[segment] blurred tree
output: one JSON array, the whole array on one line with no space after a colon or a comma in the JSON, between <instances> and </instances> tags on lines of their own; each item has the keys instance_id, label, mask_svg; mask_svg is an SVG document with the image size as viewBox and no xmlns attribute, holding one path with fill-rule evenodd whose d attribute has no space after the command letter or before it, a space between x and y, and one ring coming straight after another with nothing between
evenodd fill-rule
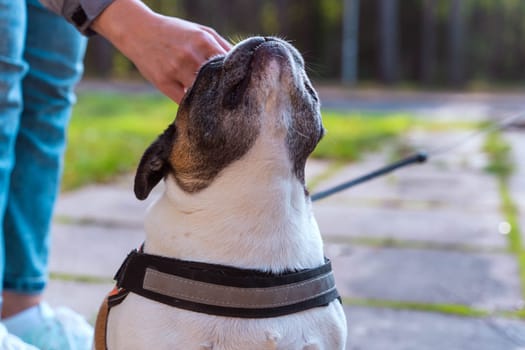
<instances>
[{"instance_id":1,"label":"blurred tree","mask_svg":"<svg viewBox=\"0 0 525 350\"><path fill-rule=\"evenodd\" d=\"M343 29L342 52L342 82L347 85L352 85L356 84L358 77L357 71L358 63L358 43L359 39L358 35L359 19L359 0L343 0Z\"/></svg>"},{"instance_id":2,"label":"blurred tree","mask_svg":"<svg viewBox=\"0 0 525 350\"><path fill-rule=\"evenodd\" d=\"M421 43L420 70L420 78L423 83L428 85L432 83L434 77L436 57L436 25L435 10L436 0L422 0L423 5L422 18Z\"/></svg>"},{"instance_id":3,"label":"blurred tree","mask_svg":"<svg viewBox=\"0 0 525 350\"><path fill-rule=\"evenodd\" d=\"M110 77L113 72L113 58L115 51L111 43L101 36L93 36L88 44L89 44L86 56L86 60L89 60L90 64L87 68L87 73L97 76L102 77Z\"/></svg>"},{"instance_id":4,"label":"blurred tree","mask_svg":"<svg viewBox=\"0 0 525 350\"><path fill-rule=\"evenodd\" d=\"M419 82L428 85L440 85L445 83L462 84L474 82L521 82L525 80L525 72L522 61L525 56L525 0L379 0L373 1L341 0L143 0L152 8L164 14L177 16L213 27L224 36L235 41L253 35L276 35L291 41L305 57L311 77L341 81L341 77L353 76L350 80L359 78L360 82L377 80L388 83L405 82ZM90 41L86 58L86 71L87 75L104 76L133 77L138 74L133 65L101 38L95 36ZM354 5L358 10L348 11ZM359 44L353 48L351 42ZM357 40L349 40L353 35Z\"/></svg>"},{"instance_id":5,"label":"blurred tree","mask_svg":"<svg viewBox=\"0 0 525 350\"><path fill-rule=\"evenodd\" d=\"M262 5L260 17L261 17L261 23L263 31L268 34L275 35L279 35L281 24L282 22L279 21L279 17L284 17L278 13L280 10L278 6L279 5L274 2L267 1Z\"/></svg>"},{"instance_id":6,"label":"blurred tree","mask_svg":"<svg viewBox=\"0 0 525 350\"><path fill-rule=\"evenodd\" d=\"M448 70L449 82L455 86L461 86L464 82L464 69L463 65L464 61L463 51L464 47L464 23L463 8L466 0L451 0L449 27Z\"/></svg>"},{"instance_id":7,"label":"blurred tree","mask_svg":"<svg viewBox=\"0 0 525 350\"><path fill-rule=\"evenodd\" d=\"M379 52L380 56L380 74L382 81L388 84L395 83L399 78L399 54L398 21L398 0L379 0L379 19L378 23L380 27L380 36L379 38L380 48Z\"/></svg>"},{"instance_id":8,"label":"blurred tree","mask_svg":"<svg viewBox=\"0 0 525 350\"><path fill-rule=\"evenodd\" d=\"M277 16L276 17L278 23L279 29L278 31L281 36L286 37L290 30L290 27L288 19L288 15L289 1L287 0L277 0L276 3Z\"/></svg>"},{"instance_id":9,"label":"blurred tree","mask_svg":"<svg viewBox=\"0 0 525 350\"><path fill-rule=\"evenodd\" d=\"M156 12L171 16L181 16L181 7L180 0L143 0L143 2L147 4L150 8L154 9Z\"/></svg>"}]
</instances>

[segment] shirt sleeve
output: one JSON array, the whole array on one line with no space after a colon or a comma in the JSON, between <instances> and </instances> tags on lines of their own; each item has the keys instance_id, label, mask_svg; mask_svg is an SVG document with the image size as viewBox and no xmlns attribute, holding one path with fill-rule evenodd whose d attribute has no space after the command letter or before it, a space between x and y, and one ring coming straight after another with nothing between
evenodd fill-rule
<instances>
[{"instance_id":1,"label":"shirt sleeve","mask_svg":"<svg viewBox=\"0 0 525 350\"><path fill-rule=\"evenodd\" d=\"M90 28L92 22L105 8L111 4L114 0L40 0L42 4L52 11L62 16L71 23L81 32L86 35L90 35L95 33Z\"/></svg>"}]
</instances>

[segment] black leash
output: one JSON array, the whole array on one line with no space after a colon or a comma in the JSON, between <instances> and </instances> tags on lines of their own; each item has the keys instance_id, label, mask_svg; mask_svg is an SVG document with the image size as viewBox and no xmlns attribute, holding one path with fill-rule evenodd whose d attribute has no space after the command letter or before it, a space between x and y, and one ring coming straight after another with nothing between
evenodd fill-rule
<instances>
[{"instance_id":1,"label":"black leash","mask_svg":"<svg viewBox=\"0 0 525 350\"><path fill-rule=\"evenodd\" d=\"M380 168L367 174L357 178L341 184L331 188L317 193L312 195L311 198L312 201L317 201L329 196L347 189L354 186L370 180L377 177L382 176L395 170L412 164L423 163L429 158L425 152L419 152L393 163Z\"/></svg>"},{"instance_id":2,"label":"black leash","mask_svg":"<svg viewBox=\"0 0 525 350\"><path fill-rule=\"evenodd\" d=\"M442 147L439 147L428 152L421 151L393 163L385 166L355 179L346 182L323 191L316 193L311 196L311 200L314 202L325 198L354 186L370 180L387 174L397 169L413 164L420 164L426 162L429 157L433 157L450 151L461 146L464 143L474 138L500 130L512 125L515 122L525 116L525 111L521 111L521 112L511 115L496 123L490 124L485 127L473 132L457 141Z\"/></svg>"}]
</instances>

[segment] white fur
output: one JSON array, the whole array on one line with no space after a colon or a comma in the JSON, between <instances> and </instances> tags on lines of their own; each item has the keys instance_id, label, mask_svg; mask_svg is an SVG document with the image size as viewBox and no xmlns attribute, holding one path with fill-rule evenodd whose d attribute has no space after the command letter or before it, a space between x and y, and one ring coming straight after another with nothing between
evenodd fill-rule
<instances>
[{"instance_id":1,"label":"white fur","mask_svg":"<svg viewBox=\"0 0 525 350\"><path fill-rule=\"evenodd\" d=\"M146 237L145 252L188 260L251 268L275 272L320 266L324 261L322 242L318 227L312 213L311 202L305 196L303 186L292 172L292 166L285 148L284 139L289 122L286 107L288 103L277 88L269 96L265 96L265 111L260 135L246 155L223 170L209 187L196 194L187 194L179 188L172 177L167 177L165 193L149 209L145 223ZM291 350L341 350L345 348L346 322L342 307L337 300L329 305L286 316L264 319L242 319L211 316L170 307L130 293L123 303L111 309L108 322L108 350L154 349L159 350L263 350L268 349Z\"/></svg>"}]
</instances>

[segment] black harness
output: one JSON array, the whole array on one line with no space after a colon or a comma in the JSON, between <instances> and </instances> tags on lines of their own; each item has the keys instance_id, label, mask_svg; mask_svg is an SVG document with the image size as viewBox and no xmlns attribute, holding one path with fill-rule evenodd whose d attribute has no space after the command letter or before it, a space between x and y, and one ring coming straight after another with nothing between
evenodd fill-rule
<instances>
[{"instance_id":1,"label":"black harness","mask_svg":"<svg viewBox=\"0 0 525 350\"><path fill-rule=\"evenodd\" d=\"M326 259L324 264L316 268L276 274L247 269L241 269L227 266L187 261L148 254L134 249L127 257L115 276L117 283L117 290L108 297L108 304L110 308L121 303L130 292L161 303L183 309L213 315L246 318L265 318L285 315L327 305L339 296L336 287L330 261Z\"/></svg>"}]
</instances>

